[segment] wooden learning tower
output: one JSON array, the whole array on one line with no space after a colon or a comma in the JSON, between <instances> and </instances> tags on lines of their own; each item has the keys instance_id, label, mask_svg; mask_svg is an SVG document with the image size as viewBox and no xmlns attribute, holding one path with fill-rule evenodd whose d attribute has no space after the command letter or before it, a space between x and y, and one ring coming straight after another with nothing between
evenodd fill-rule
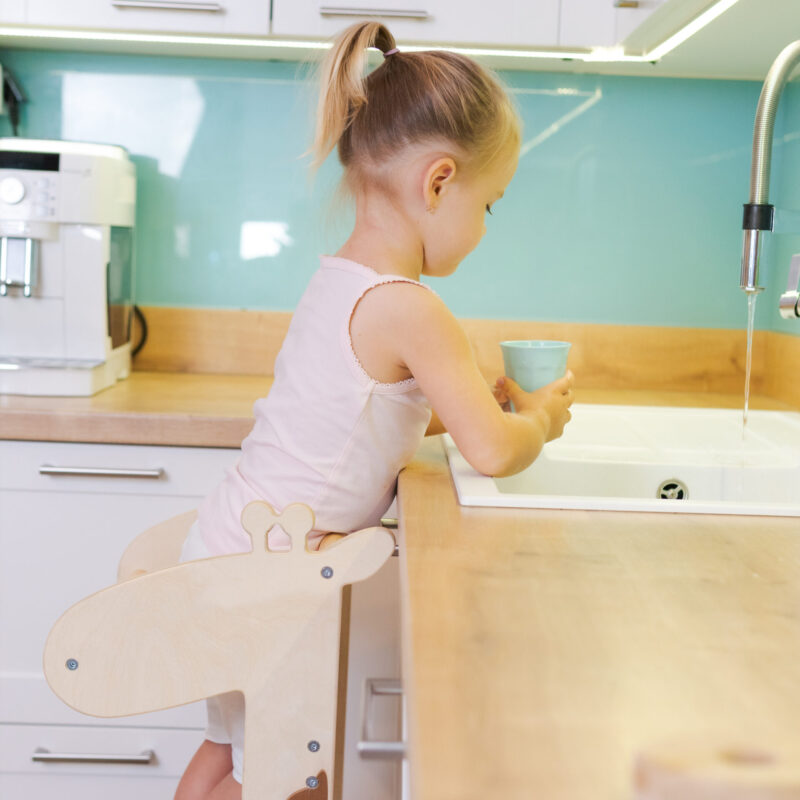
<instances>
[{"instance_id":1,"label":"wooden learning tower","mask_svg":"<svg viewBox=\"0 0 800 800\"><path fill-rule=\"evenodd\" d=\"M279 514L264 501L251 502L242 512L242 524L254 543L251 552L177 563L183 541L196 515L190 511L145 531L128 547L120 563L118 583L78 602L56 622L47 640L44 656L44 672L53 691L74 710L100 717L128 716L177 706L231 691L243 692L245 703L243 800L332 800L336 783L337 712L343 587L372 576L394 551L394 537L380 526L351 533L325 551L308 551L305 538L314 526L314 514L308 506L293 503ZM276 523L291 537L291 550L280 552L268 550L267 533Z\"/></svg>"}]
</instances>

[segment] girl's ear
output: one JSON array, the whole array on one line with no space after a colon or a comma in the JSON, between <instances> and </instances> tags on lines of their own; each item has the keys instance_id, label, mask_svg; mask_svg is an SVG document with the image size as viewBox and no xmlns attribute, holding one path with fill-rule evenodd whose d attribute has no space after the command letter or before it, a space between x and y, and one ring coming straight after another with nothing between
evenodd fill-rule
<instances>
[{"instance_id":1,"label":"girl's ear","mask_svg":"<svg viewBox=\"0 0 800 800\"><path fill-rule=\"evenodd\" d=\"M431 211L437 207L443 195L452 183L456 173L456 164L452 157L441 157L433 161L425 172L423 188L426 210Z\"/></svg>"}]
</instances>

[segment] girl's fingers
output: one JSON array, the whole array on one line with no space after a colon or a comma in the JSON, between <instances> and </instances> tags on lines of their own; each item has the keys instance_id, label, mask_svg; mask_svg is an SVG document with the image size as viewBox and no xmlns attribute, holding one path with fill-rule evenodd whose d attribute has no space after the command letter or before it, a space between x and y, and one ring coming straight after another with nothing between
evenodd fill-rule
<instances>
[{"instance_id":1,"label":"girl's fingers","mask_svg":"<svg viewBox=\"0 0 800 800\"><path fill-rule=\"evenodd\" d=\"M557 388L564 393L572 389L574 385L574 374L568 370L565 375L558 379L554 383Z\"/></svg>"}]
</instances>

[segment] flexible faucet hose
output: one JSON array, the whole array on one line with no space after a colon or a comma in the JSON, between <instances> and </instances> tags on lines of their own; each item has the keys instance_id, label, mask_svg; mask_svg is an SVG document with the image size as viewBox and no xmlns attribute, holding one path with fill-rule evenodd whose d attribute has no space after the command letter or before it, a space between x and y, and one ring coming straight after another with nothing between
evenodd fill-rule
<instances>
[{"instance_id":1,"label":"flexible faucet hose","mask_svg":"<svg viewBox=\"0 0 800 800\"><path fill-rule=\"evenodd\" d=\"M784 48L775 60L768 73L760 95L755 120L751 172L750 204L768 204L771 161L774 127L779 101L786 83L795 67L800 63L800 41L795 41Z\"/></svg>"}]
</instances>

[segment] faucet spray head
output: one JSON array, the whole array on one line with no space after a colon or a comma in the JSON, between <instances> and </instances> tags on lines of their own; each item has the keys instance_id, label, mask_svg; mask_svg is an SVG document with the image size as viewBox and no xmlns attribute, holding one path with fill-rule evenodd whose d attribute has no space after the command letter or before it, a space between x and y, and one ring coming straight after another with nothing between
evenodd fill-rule
<instances>
[{"instance_id":1,"label":"faucet spray head","mask_svg":"<svg viewBox=\"0 0 800 800\"><path fill-rule=\"evenodd\" d=\"M744 231L740 286L746 293L756 293L762 291L763 287L758 286L759 247L761 231L772 231L774 222L774 206L767 204L759 204L749 203L744 205L743 220L742 226Z\"/></svg>"}]
</instances>

